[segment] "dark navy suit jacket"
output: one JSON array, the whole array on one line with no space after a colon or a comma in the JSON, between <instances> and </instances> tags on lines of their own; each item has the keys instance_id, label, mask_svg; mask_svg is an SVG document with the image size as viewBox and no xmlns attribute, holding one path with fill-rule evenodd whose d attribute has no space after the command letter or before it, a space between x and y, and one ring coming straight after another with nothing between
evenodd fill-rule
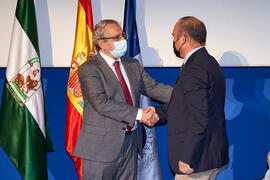
<instances>
[{"instance_id":1,"label":"dark navy suit jacket","mask_svg":"<svg viewBox=\"0 0 270 180\"><path fill-rule=\"evenodd\" d=\"M170 165L174 173L181 174L178 167L178 161L180 160L190 165L195 169L195 172L199 172L221 167L229 162L228 153L228 141L226 132L224 108L225 98L225 79L221 68L216 60L212 56L208 54L207 50L203 47L191 55L181 70L170 100L169 104L161 107L157 107L156 110L162 122L168 122L168 149Z\"/></svg>"}]
</instances>

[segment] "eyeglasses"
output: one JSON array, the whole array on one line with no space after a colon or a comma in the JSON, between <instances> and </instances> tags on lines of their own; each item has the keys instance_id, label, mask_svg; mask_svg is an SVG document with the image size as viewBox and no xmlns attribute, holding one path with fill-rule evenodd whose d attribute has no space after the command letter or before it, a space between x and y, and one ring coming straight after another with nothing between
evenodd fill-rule
<instances>
[{"instance_id":1,"label":"eyeglasses","mask_svg":"<svg viewBox=\"0 0 270 180\"><path fill-rule=\"evenodd\" d=\"M128 35L126 33L122 32L122 33L115 36L109 37L105 37L99 38L103 40L109 39L113 39L113 40L117 41L121 40L122 36L124 39L128 39Z\"/></svg>"}]
</instances>

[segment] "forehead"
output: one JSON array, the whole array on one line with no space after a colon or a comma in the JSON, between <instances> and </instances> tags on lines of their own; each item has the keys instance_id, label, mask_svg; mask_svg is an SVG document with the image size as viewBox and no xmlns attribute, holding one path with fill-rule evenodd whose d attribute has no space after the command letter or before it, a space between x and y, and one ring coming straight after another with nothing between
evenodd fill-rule
<instances>
[{"instance_id":1,"label":"forehead","mask_svg":"<svg viewBox=\"0 0 270 180\"><path fill-rule=\"evenodd\" d=\"M172 33L173 36L177 36L177 29L175 25Z\"/></svg>"},{"instance_id":2,"label":"forehead","mask_svg":"<svg viewBox=\"0 0 270 180\"><path fill-rule=\"evenodd\" d=\"M173 36L177 36L180 25L180 21L179 21L175 24L172 34Z\"/></svg>"},{"instance_id":3,"label":"forehead","mask_svg":"<svg viewBox=\"0 0 270 180\"><path fill-rule=\"evenodd\" d=\"M109 35L117 35L121 33L122 33L122 31L121 27L118 26L120 25L114 24L107 24L104 29L106 34Z\"/></svg>"}]
</instances>

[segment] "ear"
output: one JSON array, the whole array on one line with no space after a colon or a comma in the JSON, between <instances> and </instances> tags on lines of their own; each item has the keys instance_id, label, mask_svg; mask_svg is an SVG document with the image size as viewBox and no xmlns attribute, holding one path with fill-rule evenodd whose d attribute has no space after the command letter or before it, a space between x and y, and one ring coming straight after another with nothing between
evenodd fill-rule
<instances>
[{"instance_id":1,"label":"ear","mask_svg":"<svg viewBox=\"0 0 270 180\"><path fill-rule=\"evenodd\" d=\"M183 42L183 43L188 40L189 36L184 32L181 34L181 42Z\"/></svg>"}]
</instances>

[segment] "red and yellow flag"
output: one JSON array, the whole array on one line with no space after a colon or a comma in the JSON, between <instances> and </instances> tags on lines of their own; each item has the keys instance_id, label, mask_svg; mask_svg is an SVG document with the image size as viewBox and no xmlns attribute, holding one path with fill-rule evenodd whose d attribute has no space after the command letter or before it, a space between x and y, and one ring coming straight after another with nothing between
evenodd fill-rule
<instances>
[{"instance_id":1,"label":"red and yellow flag","mask_svg":"<svg viewBox=\"0 0 270 180\"><path fill-rule=\"evenodd\" d=\"M81 127L83 111L83 99L78 77L78 70L79 66L92 56L94 55L93 32L93 24L92 15L91 0L78 0L78 4L77 19L75 39L73 54L71 64L69 77L67 91L67 109L65 143L66 149L69 154L73 160L78 174L79 179L82 179L82 159L72 155L75 146Z\"/></svg>"}]
</instances>

